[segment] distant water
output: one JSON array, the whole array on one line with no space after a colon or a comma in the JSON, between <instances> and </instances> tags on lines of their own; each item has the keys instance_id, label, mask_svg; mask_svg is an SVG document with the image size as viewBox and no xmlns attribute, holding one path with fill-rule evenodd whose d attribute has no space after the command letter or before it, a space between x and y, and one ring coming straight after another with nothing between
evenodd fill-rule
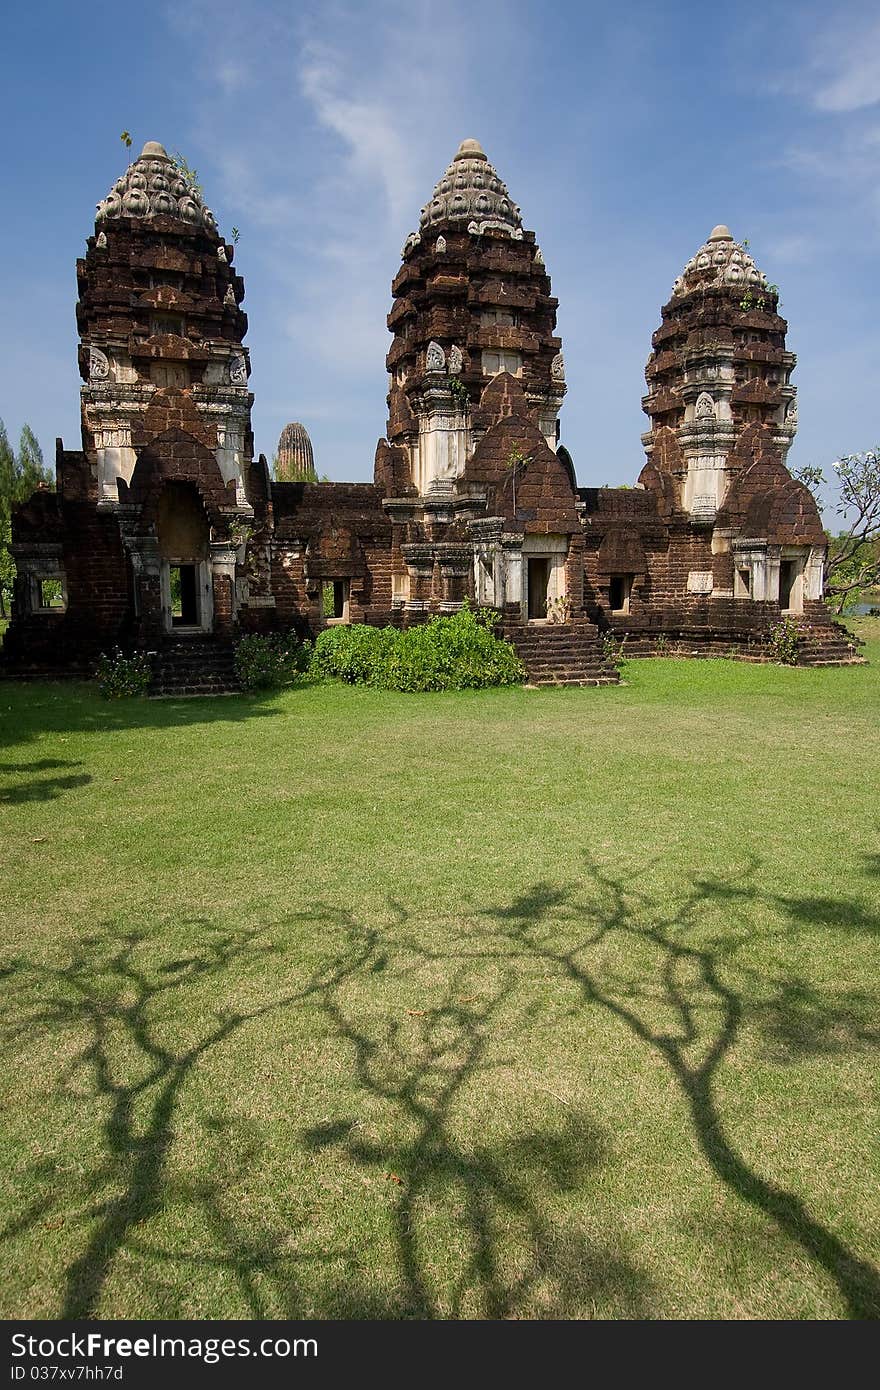
<instances>
[{"instance_id":1,"label":"distant water","mask_svg":"<svg viewBox=\"0 0 880 1390\"><path fill-rule=\"evenodd\" d=\"M872 609L880 609L880 600L874 600L873 602L865 603L861 603L854 605L851 611L852 615L857 616L868 615Z\"/></svg>"}]
</instances>

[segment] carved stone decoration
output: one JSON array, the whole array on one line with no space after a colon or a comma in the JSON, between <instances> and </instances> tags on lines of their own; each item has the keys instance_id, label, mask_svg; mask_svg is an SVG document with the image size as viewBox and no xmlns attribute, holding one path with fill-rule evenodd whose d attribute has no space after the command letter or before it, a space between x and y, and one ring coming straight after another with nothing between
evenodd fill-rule
<instances>
[{"instance_id":1,"label":"carved stone decoration","mask_svg":"<svg viewBox=\"0 0 880 1390\"><path fill-rule=\"evenodd\" d=\"M401 258L404 259L410 251L421 243L421 237L420 233L416 231L409 234L406 239L401 254Z\"/></svg>"},{"instance_id":2,"label":"carved stone decoration","mask_svg":"<svg viewBox=\"0 0 880 1390\"><path fill-rule=\"evenodd\" d=\"M673 296L681 296L696 288L711 285L723 285L735 292L742 291L750 292L749 287L754 286L765 291L770 288L764 273L759 269L745 247L737 244L726 226L718 225L712 230L707 241L689 261L673 286Z\"/></svg>"},{"instance_id":3,"label":"carved stone decoration","mask_svg":"<svg viewBox=\"0 0 880 1390\"><path fill-rule=\"evenodd\" d=\"M232 284L228 284L224 298L224 305L229 306L234 308L236 305L236 301Z\"/></svg>"},{"instance_id":4,"label":"carved stone decoration","mask_svg":"<svg viewBox=\"0 0 880 1390\"><path fill-rule=\"evenodd\" d=\"M522 238L521 210L512 203L507 189L477 141L469 139L463 141L447 170L437 184L431 199L422 210L420 224L423 229L448 221L465 222L470 232L477 227L482 231L490 227L518 240Z\"/></svg>"},{"instance_id":5,"label":"carved stone decoration","mask_svg":"<svg viewBox=\"0 0 880 1390\"><path fill-rule=\"evenodd\" d=\"M542 251L539 246L536 250L533 260L534 264L540 266L544 266L545 263Z\"/></svg>"},{"instance_id":6,"label":"carved stone decoration","mask_svg":"<svg viewBox=\"0 0 880 1390\"><path fill-rule=\"evenodd\" d=\"M707 392L702 392L697 399L695 410L695 418L699 420L716 420L716 411L713 399Z\"/></svg>"},{"instance_id":7,"label":"carved stone decoration","mask_svg":"<svg viewBox=\"0 0 880 1390\"><path fill-rule=\"evenodd\" d=\"M456 376L461 373L463 366L463 355L461 350L457 345L453 345L450 349L447 359L447 365L449 373Z\"/></svg>"},{"instance_id":8,"label":"carved stone decoration","mask_svg":"<svg viewBox=\"0 0 880 1390\"><path fill-rule=\"evenodd\" d=\"M711 594L713 587L713 575L711 571L690 571L688 575L687 586L687 592L697 594Z\"/></svg>"},{"instance_id":9,"label":"carved stone decoration","mask_svg":"<svg viewBox=\"0 0 880 1390\"><path fill-rule=\"evenodd\" d=\"M160 144L151 140L109 193L97 206L96 223L122 216L137 218L169 217L213 230L216 226L212 212L203 206L200 191L182 172Z\"/></svg>"},{"instance_id":10,"label":"carved stone decoration","mask_svg":"<svg viewBox=\"0 0 880 1390\"><path fill-rule=\"evenodd\" d=\"M798 422L798 411L797 400L796 397L789 402L786 413L786 421L789 425L796 426Z\"/></svg>"},{"instance_id":11,"label":"carved stone decoration","mask_svg":"<svg viewBox=\"0 0 880 1390\"><path fill-rule=\"evenodd\" d=\"M217 257L218 261L225 264L228 263L225 246L222 244L218 246L217 253Z\"/></svg>"},{"instance_id":12,"label":"carved stone decoration","mask_svg":"<svg viewBox=\"0 0 880 1390\"><path fill-rule=\"evenodd\" d=\"M89 351L89 375L92 380L105 380L109 378L110 372L109 360L103 352L95 347L91 347Z\"/></svg>"},{"instance_id":13,"label":"carved stone decoration","mask_svg":"<svg viewBox=\"0 0 880 1390\"><path fill-rule=\"evenodd\" d=\"M426 372L438 372L444 370L446 363L446 359L444 351L440 344L432 340L428 345L426 357Z\"/></svg>"},{"instance_id":14,"label":"carved stone decoration","mask_svg":"<svg viewBox=\"0 0 880 1390\"><path fill-rule=\"evenodd\" d=\"M96 240L96 249L107 249L107 237L105 232L101 230Z\"/></svg>"},{"instance_id":15,"label":"carved stone decoration","mask_svg":"<svg viewBox=\"0 0 880 1390\"><path fill-rule=\"evenodd\" d=\"M551 376L554 381L565 382L565 369L563 352L559 352L553 358L551 364Z\"/></svg>"},{"instance_id":16,"label":"carved stone decoration","mask_svg":"<svg viewBox=\"0 0 880 1390\"><path fill-rule=\"evenodd\" d=\"M231 358L229 362L228 369L229 380L232 385L246 386L248 381L246 358L242 355L236 355Z\"/></svg>"},{"instance_id":17,"label":"carved stone decoration","mask_svg":"<svg viewBox=\"0 0 880 1390\"><path fill-rule=\"evenodd\" d=\"M443 254L446 252L447 246L446 238L442 235L439 235L435 244L435 252L438 254Z\"/></svg>"}]
</instances>

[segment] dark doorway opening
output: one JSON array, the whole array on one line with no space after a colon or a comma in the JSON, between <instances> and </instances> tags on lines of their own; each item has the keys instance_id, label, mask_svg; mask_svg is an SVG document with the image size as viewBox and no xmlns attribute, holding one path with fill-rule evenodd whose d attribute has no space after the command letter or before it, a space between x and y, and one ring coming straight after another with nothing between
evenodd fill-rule
<instances>
[{"instance_id":1,"label":"dark doorway opening","mask_svg":"<svg viewBox=\"0 0 880 1390\"><path fill-rule=\"evenodd\" d=\"M798 573L796 561L782 560L780 567L780 580L779 603L782 610L792 609L792 592Z\"/></svg>"},{"instance_id":2,"label":"dark doorway opening","mask_svg":"<svg viewBox=\"0 0 880 1390\"><path fill-rule=\"evenodd\" d=\"M198 589L197 580L197 566L193 564L170 565L171 613L172 627L197 626L199 622Z\"/></svg>"},{"instance_id":3,"label":"dark doorway opening","mask_svg":"<svg viewBox=\"0 0 880 1390\"><path fill-rule=\"evenodd\" d=\"M528 559L528 616L530 620L545 619L547 615L547 609L549 574L549 560L545 557L537 557Z\"/></svg>"}]
</instances>

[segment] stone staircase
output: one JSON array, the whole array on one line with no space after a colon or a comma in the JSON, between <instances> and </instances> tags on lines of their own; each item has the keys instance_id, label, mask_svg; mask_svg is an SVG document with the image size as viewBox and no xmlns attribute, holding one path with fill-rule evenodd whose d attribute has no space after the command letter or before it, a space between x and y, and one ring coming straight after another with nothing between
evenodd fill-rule
<instances>
[{"instance_id":1,"label":"stone staircase","mask_svg":"<svg viewBox=\"0 0 880 1390\"><path fill-rule=\"evenodd\" d=\"M643 633L615 634L623 641L622 656L626 658L645 658L663 656L678 658L723 658L758 664L766 664L774 660L763 637L757 633L744 635L740 632L715 629L711 631L667 631L663 633ZM864 644L841 624L831 619L804 617L795 621L799 631L799 640L796 664L800 666L835 666L867 663L857 649Z\"/></svg>"},{"instance_id":2,"label":"stone staircase","mask_svg":"<svg viewBox=\"0 0 880 1390\"><path fill-rule=\"evenodd\" d=\"M235 673L232 646L209 636L173 638L156 653L153 664L153 678L148 694L157 697L212 696L238 692L241 688Z\"/></svg>"},{"instance_id":3,"label":"stone staircase","mask_svg":"<svg viewBox=\"0 0 880 1390\"><path fill-rule=\"evenodd\" d=\"M797 665L816 667L835 665L866 664L866 658L859 654L858 647L863 644L860 639L855 638L843 625L830 619L818 622L805 618L797 623L800 633L797 658Z\"/></svg>"},{"instance_id":4,"label":"stone staircase","mask_svg":"<svg viewBox=\"0 0 880 1390\"><path fill-rule=\"evenodd\" d=\"M527 625L511 623L504 626L502 634L514 647L527 672L527 683L531 686L591 686L619 684L620 675L615 665L604 657L595 626L587 621L575 621L563 624L535 623Z\"/></svg>"}]
</instances>

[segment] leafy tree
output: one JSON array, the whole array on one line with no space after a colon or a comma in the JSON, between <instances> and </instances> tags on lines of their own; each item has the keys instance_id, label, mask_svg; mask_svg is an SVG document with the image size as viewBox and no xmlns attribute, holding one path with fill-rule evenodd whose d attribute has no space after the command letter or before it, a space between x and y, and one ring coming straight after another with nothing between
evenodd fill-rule
<instances>
[{"instance_id":1,"label":"leafy tree","mask_svg":"<svg viewBox=\"0 0 880 1390\"><path fill-rule=\"evenodd\" d=\"M44 462L40 446L29 425L23 428L17 453L12 449L2 420L0 420L0 617L6 617L15 575L14 561L11 552L11 517L13 508L30 497L41 484L52 486L53 479Z\"/></svg>"},{"instance_id":2,"label":"leafy tree","mask_svg":"<svg viewBox=\"0 0 880 1390\"><path fill-rule=\"evenodd\" d=\"M821 467L806 466L795 475L817 495L820 487L829 485L833 493L833 510L844 526L836 535L828 534L828 551L825 568L825 593L837 613L843 613L849 604L857 602L861 591L880 586L880 445L871 450L840 457L831 466L833 477L827 480Z\"/></svg>"}]
</instances>

